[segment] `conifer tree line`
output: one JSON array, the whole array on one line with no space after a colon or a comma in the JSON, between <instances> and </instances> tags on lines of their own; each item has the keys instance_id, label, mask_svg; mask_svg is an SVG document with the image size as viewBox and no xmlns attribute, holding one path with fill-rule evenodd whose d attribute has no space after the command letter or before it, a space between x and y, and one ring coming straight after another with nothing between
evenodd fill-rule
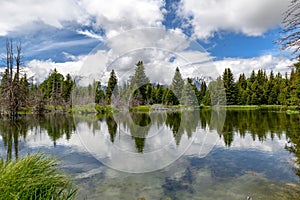
<instances>
[{"instance_id":1,"label":"conifer tree line","mask_svg":"<svg viewBox=\"0 0 300 200\"><path fill-rule=\"evenodd\" d=\"M60 106L60 110L66 110L71 107L72 101L71 94L74 86L74 82L70 74L67 74L65 78L62 74L58 73L56 69L50 74L48 78L39 85L30 83L25 72L23 75L12 72L14 77L19 76L20 81L15 77L12 82L8 78L12 76L10 73L6 68L1 81L0 87L1 99L1 114L8 115L15 118L18 114L18 112L32 112L41 114L48 111L51 106L56 111Z\"/></svg>"},{"instance_id":2,"label":"conifer tree line","mask_svg":"<svg viewBox=\"0 0 300 200\"><path fill-rule=\"evenodd\" d=\"M197 88L195 81L191 78L183 79L178 66L176 69L173 77L172 82L168 87L159 83L151 83L145 73L145 69L142 60L136 64L136 69L134 75L130 77L129 83L125 84L121 87L117 87L117 78L113 69L111 73L106 90L101 89L101 84L98 85L96 95L96 103L103 105L111 104L112 90L119 101L122 99L129 102L129 106L151 105L155 104L172 105L186 105L190 106L205 105L214 105L218 104L223 105L300 105L300 62L295 64L291 70L290 76L286 73L284 76L280 73L274 74L273 70L268 74L264 70L253 71L249 77L246 77L244 73L240 74L236 80L230 68L226 68L222 75L218 77L215 81L212 81L208 84L203 80Z\"/></svg>"},{"instance_id":3,"label":"conifer tree line","mask_svg":"<svg viewBox=\"0 0 300 200\"><path fill-rule=\"evenodd\" d=\"M101 85L101 81L96 81L87 87L76 87L76 92L80 92L90 96L94 93L94 103L104 106L112 104L117 106L126 103L130 106L134 106L160 104L169 106L176 105L186 105L190 106L224 104L229 105L300 105L300 62L296 63L292 69L290 75L274 74L273 70L268 75L264 70L252 71L250 77L246 77L243 72L235 81L233 74L229 68L225 69L224 73L214 81L207 83L203 80L198 87L192 78L183 78L178 67L176 69L170 85L168 86L157 83L151 83L150 79L146 76L145 68L141 60L136 65L135 73L130 77L130 81L126 84L119 86L117 76L114 70L111 71L107 86ZM1 78L0 88L1 108L1 114L6 114L12 116L17 116L19 111L30 110L31 112L44 113L50 106L55 110L63 108L66 109L72 107L72 99L71 97L75 84L73 79L69 73L65 77L55 69L51 73L46 80L39 84L30 83L26 73L22 72L21 65L22 52L20 44L16 45L16 55L14 55L14 47L12 41L7 41L6 48L6 66Z\"/></svg>"},{"instance_id":4,"label":"conifer tree line","mask_svg":"<svg viewBox=\"0 0 300 200\"><path fill-rule=\"evenodd\" d=\"M176 68L175 73L170 86L169 87L162 85L159 83L151 83L149 78L145 75L145 68L142 61L139 61L136 65L135 73L131 76L128 84L124 84L121 88L117 84L117 78L114 70L112 70L110 76L106 90L104 90L100 82L95 82L97 83L95 99L95 102L101 105L109 105L112 101L112 94L114 97L114 105L128 103L130 107L134 106L147 105L159 104L170 105L177 105L182 104L186 105L195 106L198 104L196 93L198 90L196 86L189 77L185 82L180 72L179 68ZM201 89L201 95L206 93L202 91L207 89Z\"/></svg>"},{"instance_id":5,"label":"conifer tree line","mask_svg":"<svg viewBox=\"0 0 300 200\"><path fill-rule=\"evenodd\" d=\"M23 71L21 66L22 58L21 44L17 44L15 49L12 40L7 40L6 44L5 69L2 75L0 85L0 114L8 115L13 118L17 117L20 112L28 112L26 111L41 113L45 112L47 106L53 106L55 110L60 106L67 107L71 105L71 94L74 83L69 73L66 77L54 70L45 81L38 85L33 83L28 79L27 74Z\"/></svg>"},{"instance_id":6,"label":"conifer tree line","mask_svg":"<svg viewBox=\"0 0 300 200\"><path fill-rule=\"evenodd\" d=\"M260 70L256 73L253 70L250 76L247 79L244 73L240 74L237 80L235 81L232 73L229 68L225 69L222 78L226 95L226 104L229 105L300 105L300 62L297 62L291 70L290 76L286 73L283 77L281 73L274 74L273 70L268 74L266 74L266 71Z\"/></svg>"}]
</instances>

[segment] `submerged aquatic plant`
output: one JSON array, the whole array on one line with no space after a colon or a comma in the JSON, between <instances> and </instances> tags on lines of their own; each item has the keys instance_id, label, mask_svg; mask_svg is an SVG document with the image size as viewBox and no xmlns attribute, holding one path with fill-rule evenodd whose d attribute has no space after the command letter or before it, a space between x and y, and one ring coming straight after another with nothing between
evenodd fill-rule
<instances>
[{"instance_id":1,"label":"submerged aquatic plant","mask_svg":"<svg viewBox=\"0 0 300 200\"><path fill-rule=\"evenodd\" d=\"M78 190L73 188L72 183L68 176L58 170L57 160L53 158L47 157L40 153L36 154L28 155L21 159L14 161L10 161L4 162L2 159L0 162L0 200L15 199L65 199L74 199L77 191Z\"/></svg>"}]
</instances>

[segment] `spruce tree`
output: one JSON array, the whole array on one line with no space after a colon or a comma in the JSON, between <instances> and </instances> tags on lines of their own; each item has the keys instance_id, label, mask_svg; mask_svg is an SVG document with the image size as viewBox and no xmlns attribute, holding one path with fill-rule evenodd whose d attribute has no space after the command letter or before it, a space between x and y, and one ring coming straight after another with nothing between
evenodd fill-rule
<instances>
[{"instance_id":1,"label":"spruce tree","mask_svg":"<svg viewBox=\"0 0 300 200\"><path fill-rule=\"evenodd\" d=\"M168 105L178 105L180 103L177 97L174 93L173 90L168 89L165 96L165 104Z\"/></svg>"},{"instance_id":2,"label":"spruce tree","mask_svg":"<svg viewBox=\"0 0 300 200\"><path fill-rule=\"evenodd\" d=\"M227 105L232 105L236 104L237 96L237 89L236 84L235 84L233 75L230 69L228 68L224 71L222 79L223 78L224 85L226 96Z\"/></svg>"},{"instance_id":3,"label":"spruce tree","mask_svg":"<svg viewBox=\"0 0 300 200\"><path fill-rule=\"evenodd\" d=\"M187 80L187 82L184 87L182 92L181 101L180 99L181 104L189 106L194 106L198 105L198 100L195 93L195 88L193 86L192 81L189 77Z\"/></svg>"},{"instance_id":4,"label":"spruce tree","mask_svg":"<svg viewBox=\"0 0 300 200\"><path fill-rule=\"evenodd\" d=\"M20 106L22 107L26 107L28 104L29 93L29 89L30 85L27 78L27 74L25 73L23 77L21 77L20 84L20 88L19 92L20 92L19 98Z\"/></svg>"},{"instance_id":5,"label":"spruce tree","mask_svg":"<svg viewBox=\"0 0 300 200\"><path fill-rule=\"evenodd\" d=\"M62 104L63 102L63 98L62 93L64 77L62 74L58 73L56 69L54 69L54 70L51 74L47 80L45 80L45 89L44 87L46 97L49 101L52 106L53 104L55 111L57 108L57 106Z\"/></svg>"},{"instance_id":6,"label":"spruce tree","mask_svg":"<svg viewBox=\"0 0 300 200\"><path fill-rule=\"evenodd\" d=\"M150 84L149 83L149 87L151 87L150 102L151 106L152 104L156 104L157 103L156 94L157 94L156 87L154 87Z\"/></svg>"},{"instance_id":7,"label":"spruce tree","mask_svg":"<svg viewBox=\"0 0 300 200\"><path fill-rule=\"evenodd\" d=\"M287 86L288 86L286 81L283 79L281 74L279 73L278 72L275 78L275 86L276 90L278 93L278 104L281 105L287 105L288 103L288 90Z\"/></svg>"},{"instance_id":8,"label":"spruce tree","mask_svg":"<svg viewBox=\"0 0 300 200\"><path fill-rule=\"evenodd\" d=\"M256 79L256 74L254 70L252 70L252 72L250 76L247 80L247 90L246 88L247 99L246 103L247 105L251 105L253 104L252 99L252 97L256 96L255 95L254 93L254 95L252 94L256 91L252 89L255 88L255 87L252 88L252 85Z\"/></svg>"},{"instance_id":9,"label":"spruce tree","mask_svg":"<svg viewBox=\"0 0 300 200\"><path fill-rule=\"evenodd\" d=\"M147 77L145 73L145 69L142 61L139 61L136 65L135 73L133 77L132 77L130 81L130 85L131 89L135 90L136 89L140 87L149 83L150 83L150 81L148 77Z\"/></svg>"},{"instance_id":10,"label":"spruce tree","mask_svg":"<svg viewBox=\"0 0 300 200\"><path fill-rule=\"evenodd\" d=\"M267 104L267 98L266 94L267 88L267 80L268 80L266 75L265 71L264 71L260 69L258 72L256 79L258 84L258 87L256 91L254 92L258 93L256 95L258 99L258 103L257 103L258 105Z\"/></svg>"},{"instance_id":11,"label":"spruce tree","mask_svg":"<svg viewBox=\"0 0 300 200\"><path fill-rule=\"evenodd\" d=\"M113 93L116 94L117 94L117 78L115 73L113 69L110 74L110 79L109 77L108 85L106 90L105 101L106 99L106 104L109 105L111 104L111 98Z\"/></svg>"},{"instance_id":12,"label":"spruce tree","mask_svg":"<svg viewBox=\"0 0 300 200\"><path fill-rule=\"evenodd\" d=\"M273 71L271 71L270 74L269 81L268 79L267 86L267 97L268 105L273 105L277 104L278 92L276 91L275 84L275 79Z\"/></svg>"},{"instance_id":13,"label":"spruce tree","mask_svg":"<svg viewBox=\"0 0 300 200\"><path fill-rule=\"evenodd\" d=\"M226 93L224 87L223 81L220 75L215 81L212 81L210 82L208 87L209 91L211 105L225 105L226 103Z\"/></svg>"},{"instance_id":14,"label":"spruce tree","mask_svg":"<svg viewBox=\"0 0 300 200\"><path fill-rule=\"evenodd\" d=\"M96 89L95 94L95 103L102 105L106 104L105 103L105 94L103 90L102 89L101 83L100 81L96 81L95 86Z\"/></svg>"},{"instance_id":15,"label":"spruce tree","mask_svg":"<svg viewBox=\"0 0 300 200\"><path fill-rule=\"evenodd\" d=\"M237 82L237 91L238 89L237 96L237 104L240 105L246 105L247 101L247 93L246 91L247 87L247 83L246 78L244 73L242 73L242 75L241 73Z\"/></svg>"},{"instance_id":16,"label":"spruce tree","mask_svg":"<svg viewBox=\"0 0 300 200\"><path fill-rule=\"evenodd\" d=\"M73 87L74 87L74 83L70 74L67 74L66 77L65 81L63 83L63 97L65 102L70 103L71 99L71 95Z\"/></svg>"},{"instance_id":17,"label":"spruce tree","mask_svg":"<svg viewBox=\"0 0 300 200\"><path fill-rule=\"evenodd\" d=\"M159 104L163 103L163 97L165 89L159 84L158 83L156 90L156 103Z\"/></svg>"},{"instance_id":18,"label":"spruce tree","mask_svg":"<svg viewBox=\"0 0 300 200\"><path fill-rule=\"evenodd\" d=\"M206 94L207 88L206 82L204 80L201 84L200 89L200 91L199 91L197 96L198 100L198 101L200 104L203 103L203 99Z\"/></svg>"},{"instance_id":19,"label":"spruce tree","mask_svg":"<svg viewBox=\"0 0 300 200\"><path fill-rule=\"evenodd\" d=\"M130 84L128 92L129 92L129 96L131 96L130 104L139 105L143 105L147 103L147 86L150 82L149 78L147 77L145 73L145 69L142 61L139 61L136 65L135 73L134 76L131 77Z\"/></svg>"},{"instance_id":20,"label":"spruce tree","mask_svg":"<svg viewBox=\"0 0 300 200\"><path fill-rule=\"evenodd\" d=\"M203 104L208 106L211 105L211 99L210 92L211 91L207 90L201 102Z\"/></svg>"},{"instance_id":21,"label":"spruce tree","mask_svg":"<svg viewBox=\"0 0 300 200\"><path fill-rule=\"evenodd\" d=\"M177 99L181 99L181 96L184 85L184 80L183 80L180 72L178 66L175 71L174 78L173 76L172 82L170 88L170 90L172 90L174 94L177 98Z\"/></svg>"},{"instance_id":22,"label":"spruce tree","mask_svg":"<svg viewBox=\"0 0 300 200\"><path fill-rule=\"evenodd\" d=\"M290 95L288 101L289 99L289 104L294 105L300 105L300 62L294 64L294 68L292 70L290 77L290 82L289 87Z\"/></svg>"}]
</instances>

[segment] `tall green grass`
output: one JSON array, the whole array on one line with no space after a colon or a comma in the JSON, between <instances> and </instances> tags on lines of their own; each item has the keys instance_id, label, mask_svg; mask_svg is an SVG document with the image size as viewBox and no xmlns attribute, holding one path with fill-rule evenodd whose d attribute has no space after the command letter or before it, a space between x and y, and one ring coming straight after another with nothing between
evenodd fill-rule
<instances>
[{"instance_id":1,"label":"tall green grass","mask_svg":"<svg viewBox=\"0 0 300 200\"><path fill-rule=\"evenodd\" d=\"M57 163L57 160L47 157L40 153L38 154L29 155L21 159L15 161L11 161L5 162L2 159L0 162L0 199L7 200L13 199L18 200L25 200L42 199L49 200L56 199L61 200L74 199L76 194L77 190L73 188L71 181L67 175L59 171Z\"/></svg>"},{"instance_id":2,"label":"tall green grass","mask_svg":"<svg viewBox=\"0 0 300 200\"><path fill-rule=\"evenodd\" d=\"M143 106L138 106L130 107L129 110L131 112L148 112L152 111L152 108L149 106L145 106L147 105Z\"/></svg>"},{"instance_id":3,"label":"tall green grass","mask_svg":"<svg viewBox=\"0 0 300 200\"><path fill-rule=\"evenodd\" d=\"M83 114L96 113L95 106L95 105L91 103L92 104L80 105L76 105L69 109L68 112L74 114Z\"/></svg>"}]
</instances>

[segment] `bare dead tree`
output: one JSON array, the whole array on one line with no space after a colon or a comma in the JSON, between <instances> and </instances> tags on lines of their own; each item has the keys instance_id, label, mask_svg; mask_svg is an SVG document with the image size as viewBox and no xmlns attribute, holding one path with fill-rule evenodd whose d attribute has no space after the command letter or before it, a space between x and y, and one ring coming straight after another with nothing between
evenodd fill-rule
<instances>
[{"instance_id":1,"label":"bare dead tree","mask_svg":"<svg viewBox=\"0 0 300 200\"><path fill-rule=\"evenodd\" d=\"M13 47L12 40L7 40L6 43L6 50L7 58L6 56L7 64L7 70L8 74L7 75L7 79L5 83L4 84L4 95L5 99L4 103L7 105L7 109L10 113L10 115L13 115L13 93L12 81L13 79L13 68L14 62Z\"/></svg>"},{"instance_id":2,"label":"bare dead tree","mask_svg":"<svg viewBox=\"0 0 300 200\"><path fill-rule=\"evenodd\" d=\"M13 107L13 116L16 116L18 113L20 106L20 100L22 96L23 95L21 89L20 91L21 86L20 81L20 74L21 56L21 44L18 44L16 48L17 50L17 55L15 59L16 61L16 72L14 76L13 85L13 102L14 100Z\"/></svg>"},{"instance_id":3,"label":"bare dead tree","mask_svg":"<svg viewBox=\"0 0 300 200\"><path fill-rule=\"evenodd\" d=\"M288 9L284 14L283 25L283 30L282 32L283 36L277 42L281 45L281 49L283 50L290 49L292 50L294 55L298 58L300 57L299 52L300 54L300 0L291 0L291 2Z\"/></svg>"},{"instance_id":4,"label":"bare dead tree","mask_svg":"<svg viewBox=\"0 0 300 200\"><path fill-rule=\"evenodd\" d=\"M16 48L17 52L16 57L14 57L13 48L13 44L12 40L7 40L6 43L6 69L1 82L1 102L6 114L7 114L13 118L15 118L18 114L21 99L26 99L22 97L25 95L21 90L20 72L21 64L21 44L18 44ZM16 69L13 68L16 67Z\"/></svg>"}]
</instances>

